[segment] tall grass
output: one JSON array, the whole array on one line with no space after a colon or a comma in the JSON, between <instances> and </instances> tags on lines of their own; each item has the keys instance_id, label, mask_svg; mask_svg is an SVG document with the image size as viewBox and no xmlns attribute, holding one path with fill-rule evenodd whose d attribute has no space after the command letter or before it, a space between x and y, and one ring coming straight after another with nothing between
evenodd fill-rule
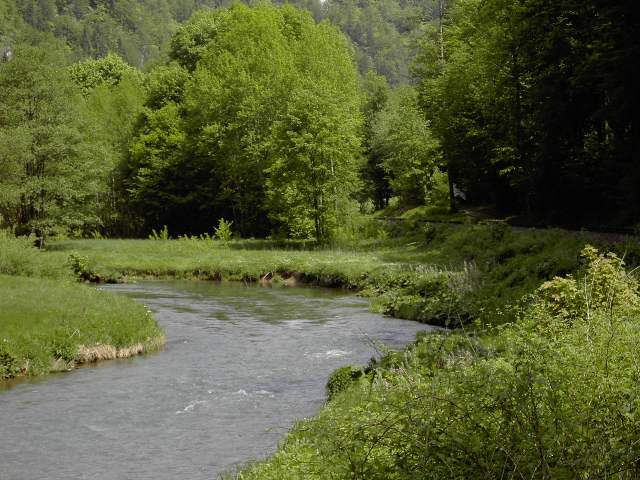
<instances>
[{"instance_id":1,"label":"tall grass","mask_svg":"<svg viewBox=\"0 0 640 480\"><path fill-rule=\"evenodd\" d=\"M163 341L162 331L144 307L130 299L101 291L76 283L68 257L52 255L34 248L32 238L16 238L8 231L0 231L0 379L23 375L33 375L72 368L75 364L87 361L129 355L159 348Z\"/></svg>"},{"instance_id":2,"label":"tall grass","mask_svg":"<svg viewBox=\"0 0 640 480\"><path fill-rule=\"evenodd\" d=\"M34 247L34 237L16 237L9 231L0 229L0 274L44 277L49 278L71 278L71 272L64 262L59 260Z\"/></svg>"}]
</instances>

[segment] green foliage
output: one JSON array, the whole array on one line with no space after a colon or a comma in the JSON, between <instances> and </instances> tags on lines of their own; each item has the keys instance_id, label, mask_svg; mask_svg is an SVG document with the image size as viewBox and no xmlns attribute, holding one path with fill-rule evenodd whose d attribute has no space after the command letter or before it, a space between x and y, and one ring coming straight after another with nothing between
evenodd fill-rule
<instances>
[{"instance_id":1,"label":"green foliage","mask_svg":"<svg viewBox=\"0 0 640 480\"><path fill-rule=\"evenodd\" d=\"M386 105L377 115L372 126L373 133L372 148L374 155L381 159L381 164L388 177L389 184L394 194L400 196L404 205L420 205L426 202L433 187L436 171L441 161L438 141L434 139L423 115L418 108L416 92L411 87L403 87L394 91Z\"/></svg>"},{"instance_id":2,"label":"green foliage","mask_svg":"<svg viewBox=\"0 0 640 480\"><path fill-rule=\"evenodd\" d=\"M35 29L48 32L60 38L74 49L76 55L86 57L101 58L113 51L126 60L129 64L141 67L151 60L158 57L161 49L167 42L174 28L174 20L181 12L176 11L179 3L168 0L123 0L103 2L95 2L84 0L67 0L63 1L45 0L21 0L16 3L23 19ZM189 14L195 7L192 2ZM179 2L186 7L186 2ZM11 4L14 0L6 0Z\"/></svg>"},{"instance_id":3,"label":"green foliage","mask_svg":"<svg viewBox=\"0 0 640 480\"><path fill-rule=\"evenodd\" d=\"M639 373L635 355L640 344L638 291L626 290L634 310L627 315L606 308L572 317L569 323L561 316L549 316L541 327L539 311L529 310L519 322L498 329L483 337L471 337L458 333L422 335L403 352L389 354L374 365L376 373L369 382L351 382L349 388L326 405L317 417L297 424L272 458L243 470L236 478L285 479L294 478L317 479L342 478L378 479L449 478L608 478L629 479L638 477L638 452L635 443L640 431L637 377ZM634 288L618 259L586 249L585 272L591 272L594 298L606 298L617 281Z\"/></svg>"},{"instance_id":4,"label":"green foliage","mask_svg":"<svg viewBox=\"0 0 640 480\"><path fill-rule=\"evenodd\" d=\"M220 218L217 226L214 230L214 238L221 241L226 242L230 241L233 235L232 226L233 222L225 220L224 218Z\"/></svg>"},{"instance_id":5,"label":"green foliage","mask_svg":"<svg viewBox=\"0 0 640 480\"><path fill-rule=\"evenodd\" d=\"M77 279L84 281L93 282L99 282L100 278L90 266L90 262L88 257L72 252L68 258L68 263Z\"/></svg>"},{"instance_id":6,"label":"green foliage","mask_svg":"<svg viewBox=\"0 0 640 480\"><path fill-rule=\"evenodd\" d=\"M619 316L637 313L640 309L638 280L633 276L627 273L624 268L624 262L616 255L612 253L603 256L593 246L586 246L581 255L585 265L576 278L570 277L556 277L552 280L542 284L536 292L535 301L535 306L542 309L542 314L548 313L569 320L577 318L590 318L594 315L603 314L615 315Z\"/></svg>"},{"instance_id":7,"label":"green foliage","mask_svg":"<svg viewBox=\"0 0 640 480\"><path fill-rule=\"evenodd\" d=\"M360 378L364 375L362 368L351 366L346 366L338 369L331 374L326 384L327 396L327 400L329 401L333 400L336 396L350 387L354 381Z\"/></svg>"},{"instance_id":8,"label":"green foliage","mask_svg":"<svg viewBox=\"0 0 640 480\"><path fill-rule=\"evenodd\" d=\"M41 239L54 232L57 226L68 224L68 215L73 213L71 207L77 198L83 176L79 146L81 142L78 131L73 122L75 93L64 71L64 58L59 50L20 45L15 48L13 61L0 65L0 88L3 92L0 101L0 201L0 226L15 228L19 234L35 233Z\"/></svg>"},{"instance_id":9,"label":"green foliage","mask_svg":"<svg viewBox=\"0 0 640 480\"><path fill-rule=\"evenodd\" d=\"M170 237L169 232L167 225L164 225L162 229L158 232L154 229L153 228L151 234L147 237L151 240L169 240Z\"/></svg>"},{"instance_id":10,"label":"green foliage","mask_svg":"<svg viewBox=\"0 0 640 480\"><path fill-rule=\"evenodd\" d=\"M149 73L146 79L146 87L147 91L146 100L146 106L154 110L159 110L170 103L179 104L184 100L184 90L190 74L176 62L172 62L166 65L162 65L155 68Z\"/></svg>"},{"instance_id":11,"label":"green foliage","mask_svg":"<svg viewBox=\"0 0 640 480\"><path fill-rule=\"evenodd\" d=\"M205 53L210 42L214 40L220 28L220 24L225 22L227 14L225 10L200 10L193 15L187 22L179 27L171 39L171 44L169 56L190 72L194 71L198 63Z\"/></svg>"},{"instance_id":12,"label":"green foliage","mask_svg":"<svg viewBox=\"0 0 640 480\"><path fill-rule=\"evenodd\" d=\"M638 178L638 165L627 162L632 150L630 99L636 98L637 90L625 79L629 73L627 60L633 57L629 34L638 24L638 20L630 15L631 3L621 5L595 1L576 3L571 0L552 2L501 0L461 0L454 2L445 2L443 32L427 28L416 66L416 73L421 81L421 100L453 180L471 202L496 204L502 211L518 214L541 223L578 227L588 225L631 226L639 215L632 185L620 179Z\"/></svg>"},{"instance_id":13,"label":"green foliage","mask_svg":"<svg viewBox=\"0 0 640 480\"><path fill-rule=\"evenodd\" d=\"M243 235L266 235L272 227L299 238L328 239L340 216L339 204L357 189L357 165L360 121L356 73L344 37L327 24L316 24L308 14L289 6L278 8L263 3L251 8L238 4L230 8L200 12L179 29L173 39L170 56L174 61L149 74L147 108L138 125L124 172L124 184L136 212L143 216L149 228L165 223L178 233L206 231L208 218L232 218L237 232Z\"/></svg>"},{"instance_id":14,"label":"green foliage","mask_svg":"<svg viewBox=\"0 0 640 480\"><path fill-rule=\"evenodd\" d=\"M122 58L115 54L111 53L101 59L93 60L88 60L74 64L70 69L71 78L85 95L99 86L104 85L115 86L125 79L131 79L139 83L141 80L141 73L127 64Z\"/></svg>"},{"instance_id":15,"label":"green foliage","mask_svg":"<svg viewBox=\"0 0 640 480\"><path fill-rule=\"evenodd\" d=\"M82 200L76 203L74 210L79 218L73 227L85 235L91 235L95 232L111 235L122 232L125 223L131 221L122 213L126 212L120 179L120 166L126 154L136 120L143 108L143 91L141 75L115 57L111 56L101 60L86 62L72 67L97 67L89 73L98 76L92 88L84 89L84 94L80 106L81 114L78 127L85 141L82 151L86 170L91 172L91 177L84 180Z\"/></svg>"}]
</instances>

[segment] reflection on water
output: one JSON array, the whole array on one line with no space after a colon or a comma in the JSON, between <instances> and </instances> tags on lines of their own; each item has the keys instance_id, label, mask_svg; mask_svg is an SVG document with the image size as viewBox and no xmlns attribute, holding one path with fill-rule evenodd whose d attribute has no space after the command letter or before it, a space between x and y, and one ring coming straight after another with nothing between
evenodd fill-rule
<instances>
[{"instance_id":1,"label":"reflection on water","mask_svg":"<svg viewBox=\"0 0 640 480\"><path fill-rule=\"evenodd\" d=\"M330 372L342 365L366 363L375 352L373 340L399 347L412 339L416 332L427 326L368 313L366 301L340 291L306 288L263 288L224 283L194 282L152 282L140 284L102 287L128 295L148 305L168 334L165 351L133 359L105 362L90 368L4 386L0 394L0 480L72 479L210 479L238 464L270 454L296 418L314 415L325 399L324 385Z\"/></svg>"}]
</instances>

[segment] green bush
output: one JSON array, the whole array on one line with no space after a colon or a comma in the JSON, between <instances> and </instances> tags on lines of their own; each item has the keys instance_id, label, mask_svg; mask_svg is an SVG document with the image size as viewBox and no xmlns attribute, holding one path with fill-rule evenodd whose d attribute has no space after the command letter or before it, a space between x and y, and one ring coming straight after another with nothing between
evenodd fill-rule
<instances>
[{"instance_id":1,"label":"green bush","mask_svg":"<svg viewBox=\"0 0 640 480\"><path fill-rule=\"evenodd\" d=\"M90 266L88 257L76 253L72 253L69 255L68 262L72 271L79 280L90 281L98 281L99 279L96 273L92 270Z\"/></svg>"},{"instance_id":2,"label":"green bush","mask_svg":"<svg viewBox=\"0 0 640 480\"><path fill-rule=\"evenodd\" d=\"M214 231L214 237L218 240L225 242L229 242L232 239L233 235L232 229L233 221L228 221L223 218L220 218L217 226Z\"/></svg>"},{"instance_id":3,"label":"green bush","mask_svg":"<svg viewBox=\"0 0 640 480\"><path fill-rule=\"evenodd\" d=\"M572 275L564 278L558 277L541 285L536 292L535 298L537 307L542 308L544 312L569 320L577 318L589 318L595 314L604 313L611 315L617 314L634 313L640 310L640 303L638 295L639 284L637 279L625 271L623 260L613 253L602 255L593 246L586 246L583 250L581 256L585 264L575 279Z\"/></svg>"},{"instance_id":4,"label":"green bush","mask_svg":"<svg viewBox=\"0 0 640 480\"><path fill-rule=\"evenodd\" d=\"M331 374L327 383L326 387L328 400L330 401L343 391L349 388L354 381L362 377L364 373L361 367L346 366L338 369Z\"/></svg>"}]
</instances>

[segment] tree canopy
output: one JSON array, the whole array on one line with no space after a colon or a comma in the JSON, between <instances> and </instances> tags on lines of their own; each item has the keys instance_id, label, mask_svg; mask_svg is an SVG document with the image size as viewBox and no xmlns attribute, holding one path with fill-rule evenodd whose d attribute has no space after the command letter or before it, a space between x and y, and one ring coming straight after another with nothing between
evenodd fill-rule
<instances>
[{"instance_id":1,"label":"tree canopy","mask_svg":"<svg viewBox=\"0 0 640 480\"><path fill-rule=\"evenodd\" d=\"M127 188L148 226L173 225L178 232L193 229L210 230L219 218L232 219L239 233L246 235L263 235L275 228L292 235L325 238L330 234L330 225L339 213L338 202L347 200L357 185L355 174L359 148L360 115L357 77L346 39L329 24L317 24L309 14L290 6L277 7L262 3L253 9L242 5L199 13L178 30L171 43L170 62L158 72L176 81L150 83L148 106L132 145L127 174ZM174 85L169 95L158 93L158 86ZM346 185L342 181L350 175L355 179Z\"/></svg>"},{"instance_id":2,"label":"tree canopy","mask_svg":"<svg viewBox=\"0 0 640 480\"><path fill-rule=\"evenodd\" d=\"M640 213L637 185L640 174L632 109L638 94L630 82L637 70L637 41L631 38L639 27L631 2L523 0L458 0L446 13L442 59L434 47L440 39L433 35L427 37L417 67L421 82L422 103L442 146L443 155L452 169L455 181L474 203L493 203L500 211L523 216L528 221L574 226L597 225L633 225Z\"/></svg>"}]
</instances>

